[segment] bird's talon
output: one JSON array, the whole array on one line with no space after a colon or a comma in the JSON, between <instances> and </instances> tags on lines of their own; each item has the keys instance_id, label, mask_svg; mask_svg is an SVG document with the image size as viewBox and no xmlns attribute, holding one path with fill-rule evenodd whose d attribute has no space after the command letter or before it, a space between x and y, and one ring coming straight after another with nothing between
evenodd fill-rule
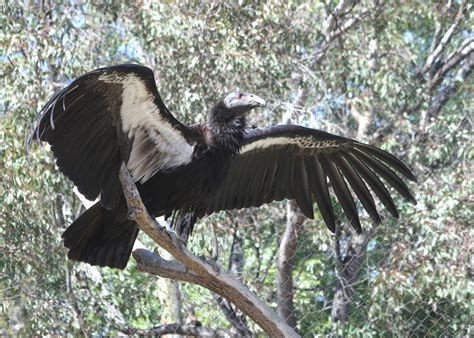
<instances>
[{"instance_id":1,"label":"bird's talon","mask_svg":"<svg viewBox=\"0 0 474 338\"><path fill-rule=\"evenodd\" d=\"M202 260L204 262L210 265L216 273L220 273L221 272L221 268L217 263L216 261L211 259L212 260L207 259L204 255L201 255L197 257Z\"/></svg>"},{"instance_id":2,"label":"bird's talon","mask_svg":"<svg viewBox=\"0 0 474 338\"><path fill-rule=\"evenodd\" d=\"M127 216L128 219L131 220L135 220L137 216L137 213L135 211L131 210L129 210Z\"/></svg>"}]
</instances>

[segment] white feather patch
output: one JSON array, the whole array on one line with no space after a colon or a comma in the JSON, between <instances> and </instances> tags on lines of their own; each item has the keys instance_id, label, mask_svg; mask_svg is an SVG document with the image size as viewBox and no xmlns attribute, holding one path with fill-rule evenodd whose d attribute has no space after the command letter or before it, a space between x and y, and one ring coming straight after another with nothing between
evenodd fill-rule
<instances>
[{"instance_id":1,"label":"white feather patch","mask_svg":"<svg viewBox=\"0 0 474 338\"><path fill-rule=\"evenodd\" d=\"M148 91L143 81L134 73L123 76L119 76L115 73L100 75L99 80L108 83L119 83L123 85L121 112L122 128L123 132L128 135L129 139L134 139L129 159L127 166L135 181L145 182L158 171L168 169L190 163L194 149L186 140L181 133L172 126L160 113L159 109L154 102L154 94Z\"/></svg>"},{"instance_id":2,"label":"white feather patch","mask_svg":"<svg viewBox=\"0 0 474 338\"><path fill-rule=\"evenodd\" d=\"M252 151L258 149L262 149L269 148L275 146L296 145L301 148L308 149L317 149L334 147L338 146L335 140L320 140L310 137L304 136L289 138L291 137L282 137L264 138L245 145L241 148L240 152L241 154Z\"/></svg>"}]
</instances>

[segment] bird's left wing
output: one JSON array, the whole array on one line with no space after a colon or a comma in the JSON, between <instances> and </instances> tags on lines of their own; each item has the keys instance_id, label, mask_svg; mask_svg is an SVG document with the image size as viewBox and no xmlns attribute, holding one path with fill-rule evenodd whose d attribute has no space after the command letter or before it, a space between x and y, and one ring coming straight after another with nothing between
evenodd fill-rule
<instances>
[{"instance_id":1,"label":"bird's left wing","mask_svg":"<svg viewBox=\"0 0 474 338\"><path fill-rule=\"evenodd\" d=\"M174 118L163 103L156 86L152 69L139 65L127 64L98 69L79 77L52 98L41 111L29 139L28 144L35 138L49 143L56 158L58 167L77 187L79 191L89 199L93 201L100 193L102 205L110 209L116 204L121 194L121 187L118 178L118 171L122 162L126 163L135 181L145 182L157 172L187 163L192 160L193 146L189 140L189 129Z\"/></svg>"},{"instance_id":2,"label":"bird's left wing","mask_svg":"<svg viewBox=\"0 0 474 338\"><path fill-rule=\"evenodd\" d=\"M302 212L309 218L313 218L313 201L317 202L319 209L326 224L331 231L335 231L335 218L329 193L329 183L352 225L358 232L362 231L355 203L349 188L351 188L371 217L376 223L380 222L380 217L376 209L369 187L394 217L399 217L394 202L384 183L379 179L382 178L408 200L416 202L407 187L396 172L415 182L415 176L402 162L392 155L378 148L349 139L313 129L298 126L282 125L259 129L251 129L247 131L244 143L239 154L232 160L228 174L211 199L206 202L205 213L211 213L219 210L234 209L256 206L276 200L295 199Z\"/></svg>"}]
</instances>

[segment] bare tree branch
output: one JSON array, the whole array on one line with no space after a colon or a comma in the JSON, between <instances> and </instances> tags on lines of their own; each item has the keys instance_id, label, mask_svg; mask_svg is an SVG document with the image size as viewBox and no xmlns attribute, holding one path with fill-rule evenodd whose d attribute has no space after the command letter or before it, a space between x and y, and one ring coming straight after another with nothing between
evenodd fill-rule
<instances>
[{"instance_id":1,"label":"bare tree branch","mask_svg":"<svg viewBox=\"0 0 474 338\"><path fill-rule=\"evenodd\" d=\"M216 297L216 301L226 317L240 336L250 336L251 332L246 324L237 314L235 310L229 302L219 296L214 296Z\"/></svg>"},{"instance_id":2,"label":"bare tree branch","mask_svg":"<svg viewBox=\"0 0 474 338\"><path fill-rule=\"evenodd\" d=\"M355 6L356 2L355 0L341 0L332 12L327 4L326 9L326 14L327 16L324 24L324 28L325 36L327 36L332 33L335 29L337 25L337 21L350 11ZM352 8L348 10L349 6Z\"/></svg>"},{"instance_id":3,"label":"bare tree branch","mask_svg":"<svg viewBox=\"0 0 474 338\"><path fill-rule=\"evenodd\" d=\"M169 274L174 274L178 277L187 278L229 300L264 329L269 336L282 337L295 337L299 335L244 285L227 273L216 270L214 266L203 261L194 255L185 247L179 241L176 235L165 230L147 213L134 182L124 163L120 170L120 179L129 210L128 217L136 222L141 230L149 236L160 246L172 254L179 263L164 262L155 256L145 262L144 257L149 257L140 250L142 259L140 268L147 267L150 273L155 267L154 262L159 262L158 266L161 270L165 266L164 271ZM192 273L184 273L192 270Z\"/></svg>"},{"instance_id":4,"label":"bare tree branch","mask_svg":"<svg viewBox=\"0 0 474 338\"><path fill-rule=\"evenodd\" d=\"M204 282L200 276L191 271L189 271L185 265L176 261L171 261L163 259L159 254L150 251L146 249L136 249L132 254L137 263L137 270L160 276L161 277L173 279L200 285L204 284Z\"/></svg>"},{"instance_id":5,"label":"bare tree branch","mask_svg":"<svg viewBox=\"0 0 474 338\"><path fill-rule=\"evenodd\" d=\"M456 16L455 20L452 24L448 29L432 52L427 58L426 62L423 68L423 72L426 73L430 71L439 57L444 52L455 32L459 24L464 17L463 10L464 12L464 1L461 1L458 12Z\"/></svg>"},{"instance_id":6,"label":"bare tree branch","mask_svg":"<svg viewBox=\"0 0 474 338\"><path fill-rule=\"evenodd\" d=\"M160 291L157 295L160 301L161 307L160 315L158 323L183 323L182 310L183 305L179 282L170 278L157 278L155 282ZM169 261L173 259L169 253L163 250L156 250L158 255L161 255L162 258ZM176 335L170 335L170 338L176 338ZM134 250L139 249L134 246Z\"/></svg>"},{"instance_id":7,"label":"bare tree branch","mask_svg":"<svg viewBox=\"0 0 474 338\"><path fill-rule=\"evenodd\" d=\"M318 68L324 59L329 48L332 47L332 43L335 39L339 37L355 26L360 20L368 14L368 11L364 11L358 15L351 18L342 23L339 27L334 25L337 21L339 13L337 11L331 14L331 18L327 19L330 23L327 26L332 28L325 30L324 40L319 43L318 46L313 53L313 58L311 62L311 68L316 69ZM344 2L349 2L347 1L341 1Z\"/></svg>"},{"instance_id":8,"label":"bare tree branch","mask_svg":"<svg viewBox=\"0 0 474 338\"><path fill-rule=\"evenodd\" d=\"M297 245L297 237L305 220L305 218L297 206L296 202L293 200L287 203L288 212L287 213L287 220L285 230L279 246L278 259L277 292L278 311L281 317L283 317L290 326L294 328L296 327L297 321L295 314L293 300L293 279L292 275L295 256Z\"/></svg>"},{"instance_id":9,"label":"bare tree branch","mask_svg":"<svg viewBox=\"0 0 474 338\"><path fill-rule=\"evenodd\" d=\"M428 110L428 118L438 115L439 112L442 108L449 100L458 90L461 85L465 82L472 72L474 67L474 53L471 53L457 73L455 77L451 82L451 83L441 90L437 95L433 97Z\"/></svg>"},{"instance_id":10,"label":"bare tree branch","mask_svg":"<svg viewBox=\"0 0 474 338\"><path fill-rule=\"evenodd\" d=\"M79 305L72 283L72 273L70 264L66 263L66 287L67 289L66 296L69 300L72 306L78 322L82 333L85 338L89 337L88 330Z\"/></svg>"},{"instance_id":11,"label":"bare tree branch","mask_svg":"<svg viewBox=\"0 0 474 338\"><path fill-rule=\"evenodd\" d=\"M336 233L336 254L338 258L336 265L336 275L337 277L336 292L333 299L333 305L331 313L333 322L345 323L349 318L349 306L355 291L354 286L359 283L359 277L367 252L367 245L376 228L374 227L362 234L353 234L349 240L346 252L343 254L340 248L340 242L342 238L341 233L340 226L337 226Z\"/></svg>"},{"instance_id":12,"label":"bare tree branch","mask_svg":"<svg viewBox=\"0 0 474 338\"><path fill-rule=\"evenodd\" d=\"M436 21L435 26L435 31L433 35L433 39L429 50L429 55L432 55L434 51L438 45L441 38L443 25L438 21Z\"/></svg>"},{"instance_id":13,"label":"bare tree branch","mask_svg":"<svg viewBox=\"0 0 474 338\"><path fill-rule=\"evenodd\" d=\"M457 50L449 55L446 60L443 64L441 68L434 74L430 81L430 91L434 90L442 81L446 76L449 71L460 64L463 60L469 57L474 51L474 38L471 37L465 40Z\"/></svg>"},{"instance_id":14,"label":"bare tree branch","mask_svg":"<svg viewBox=\"0 0 474 338\"><path fill-rule=\"evenodd\" d=\"M209 328L204 327L197 324L186 324L175 323L169 324L162 325L148 329L136 329L132 328L122 329L117 329L121 332L128 335L141 336L160 336L170 334L180 335L187 336L210 337L237 337L238 335L231 330L216 330Z\"/></svg>"},{"instance_id":15,"label":"bare tree branch","mask_svg":"<svg viewBox=\"0 0 474 338\"><path fill-rule=\"evenodd\" d=\"M239 316L234 308L230 302L219 296L215 295L215 299L218 305L228 320L232 325L240 336L249 336L251 332L247 325L245 321L245 317ZM242 239L238 235L235 227L229 260L228 272L231 273L240 281L242 280L242 274L244 259L244 254L242 244Z\"/></svg>"}]
</instances>

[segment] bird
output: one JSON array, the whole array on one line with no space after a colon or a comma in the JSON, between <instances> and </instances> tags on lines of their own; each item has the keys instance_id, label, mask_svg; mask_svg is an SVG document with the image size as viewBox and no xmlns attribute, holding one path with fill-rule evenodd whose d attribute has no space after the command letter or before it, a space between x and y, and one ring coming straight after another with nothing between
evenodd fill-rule
<instances>
[{"instance_id":1,"label":"bird","mask_svg":"<svg viewBox=\"0 0 474 338\"><path fill-rule=\"evenodd\" d=\"M326 226L334 233L336 228L333 200L338 200L349 223L357 233L362 233L355 195L374 223L381 224L381 217L376 207L374 196L378 198L392 216L398 218L398 212L388 187L392 187L408 201L417 203L403 178L416 182L416 177L406 165L393 155L377 147L323 131L296 125L249 126L247 116L252 110L265 106L265 100L254 94L243 92L233 92L218 99L209 111L207 121L188 125L177 120L163 102L158 91L153 71L148 67L136 64L121 64L97 69L79 77L53 96L40 111L27 138L28 150L34 140L49 143L59 170L72 181L82 195L90 200L99 199L94 205L82 213L63 233L64 245L68 250L68 258L93 265L124 269L129 260L138 231L138 225L127 217L127 206L119 178L119 168L124 163L136 185L147 211L153 217L173 215L173 225L179 238L186 241L191 234L197 220L218 211L255 207L274 201L294 199L304 215L312 220L316 204Z\"/></svg>"}]
</instances>

